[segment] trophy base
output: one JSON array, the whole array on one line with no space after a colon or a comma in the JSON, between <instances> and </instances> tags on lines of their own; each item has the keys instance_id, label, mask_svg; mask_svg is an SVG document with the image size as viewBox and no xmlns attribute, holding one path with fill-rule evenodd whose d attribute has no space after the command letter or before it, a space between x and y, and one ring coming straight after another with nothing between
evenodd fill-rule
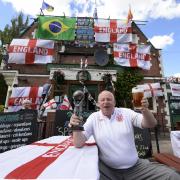
<instances>
[{"instance_id":1,"label":"trophy base","mask_svg":"<svg viewBox=\"0 0 180 180\"><path fill-rule=\"evenodd\" d=\"M74 126L69 129L72 131L84 131L84 127L82 126Z\"/></svg>"}]
</instances>

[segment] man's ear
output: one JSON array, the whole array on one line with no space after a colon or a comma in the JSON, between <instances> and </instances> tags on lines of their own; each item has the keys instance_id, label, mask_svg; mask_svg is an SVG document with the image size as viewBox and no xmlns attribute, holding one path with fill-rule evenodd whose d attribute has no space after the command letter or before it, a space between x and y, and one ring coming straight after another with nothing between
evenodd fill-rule
<instances>
[{"instance_id":1,"label":"man's ear","mask_svg":"<svg viewBox=\"0 0 180 180\"><path fill-rule=\"evenodd\" d=\"M97 101L96 105L99 109L99 103Z\"/></svg>"}]
</instances>

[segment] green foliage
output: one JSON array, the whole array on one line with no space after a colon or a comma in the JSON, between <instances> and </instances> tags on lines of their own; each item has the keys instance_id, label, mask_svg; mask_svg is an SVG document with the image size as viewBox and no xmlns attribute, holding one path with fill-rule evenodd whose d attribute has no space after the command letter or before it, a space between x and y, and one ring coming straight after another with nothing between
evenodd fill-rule
<instances>
[{"instance_id":1,"label":"green foliage","mask_svg":"<svg viewBox=\"0 0 180 180\"><path fill-rule=\"evenodd\" d=\"M4 105L0 105L0 112L4 112Z\"/></svg>"},{"instance_id":2,"label":"green foliage","mask_svg":"<svg viewBox=\"0 0 180 180\"><path fill-rule=\"evenodd\" d=\"M18 38L23 30L25 30L28 26L29 21L29 17L26 17L25 22L24 19L24 15L21 11L18 16L14 18L11 19L11 25L6 25L3 31L0 30L0 38L2 42L2 44L10 44L10 42L11 42L13 38Z\"/></svg>"},{"instance_id":3,"label":"green foliage","mask_svg":"<svg viewBox=\"0 0 180 180\"><path fill-rule=\"evenodd\" d=\"M7 91L7 87L8 88L6 83L4 79L4 77L0 72L0 104L4 104L5 102L6 95Z\"/></svg>"},{"instance_id":4,"label":"green foliage","mask_svg":"<svg viewBox=\"0 0 180 180\"><path fill-rule=\"evenodd\" d=\"M139 82L143 80L143 76L139 71L138 69L126 68L125 68L123 72L117 74L117 80L115 84L115 88L116 90L115 94L116 100L116 105L119 106L123 107L127 107L131 108L132 106L132 94L131 92L133 87L135 87Z\"/></svg>"}]
</instances>

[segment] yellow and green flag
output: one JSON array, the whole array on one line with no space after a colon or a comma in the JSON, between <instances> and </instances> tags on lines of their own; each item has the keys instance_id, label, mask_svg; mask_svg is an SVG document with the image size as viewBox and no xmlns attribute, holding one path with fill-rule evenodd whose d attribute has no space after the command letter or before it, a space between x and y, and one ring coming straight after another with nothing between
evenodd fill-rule
<instances>
[{"instance_id":1,"label":"yellow and green flag","mask_svg":"<svg viewBox=\"0 0 180 180\"><path fill-rule=\"evenodd\" d=\"M76 18L61 17L49 16L39 16L38 19L38 29L36 33L36 38L44 39L61 40L74 40L75 38L75 34Z\"/></svg>"}]
</instances>

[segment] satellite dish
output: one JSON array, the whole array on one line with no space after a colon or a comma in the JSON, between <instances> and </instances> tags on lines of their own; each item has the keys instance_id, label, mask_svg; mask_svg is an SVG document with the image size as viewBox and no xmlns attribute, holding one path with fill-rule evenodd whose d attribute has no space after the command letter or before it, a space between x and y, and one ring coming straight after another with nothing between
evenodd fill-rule
<instances>
[{"instance_id":1,"label":"satellite dish","mask_svg":"<svg viewBox=\"0 0 180 180\"><path fill-rule=\"evenodd\" d=\"M109 57L106 50L96 50L94 54L96 64L98 64L100 66L104 66L108 63L109 59Z\"/></svg>"}]
</instances>

